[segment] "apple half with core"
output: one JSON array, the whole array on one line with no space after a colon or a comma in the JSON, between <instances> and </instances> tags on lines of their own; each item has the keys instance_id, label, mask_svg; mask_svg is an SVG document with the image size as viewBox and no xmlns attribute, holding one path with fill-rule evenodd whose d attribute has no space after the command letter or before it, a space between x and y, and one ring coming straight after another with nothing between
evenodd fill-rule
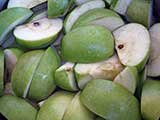
<instances>
[{"instance_id":1,"label":"apple half with core","mask_svg":"<svg viewBox=\"0 0 160 120\"><path fill-rule=\"evenodd\" d=\"M100 25L105 27L111 31L112 31L121 26L124 25L124 21L122 19L118 14L111 10L102 8L96 8L98 9L94 9L90 10L79 17L72 27L72 29L74 29L78 27L90 25Z\"/></svg>"},{"instance_id":2,"label":"apple half with core","mask_svg":"<svg viewBox=\"0 0 160 120\"><path fill-rule=\"evenodd\" d=\"M77 19L82 15L88 11L96 8L103 8L105 7L105 3L101 0L94 0L87 2L81 5L76 8L69 14L65 20L64 27L66 33L71 31L72 27Z\"/></svg>"},{"instance_id":3,"label":"apple half with core","mask_svg":"<svg viewBox=\"0 0 160 120\"><path fill-rule=\"evenodd\" d=\"M1 97L0 100L0 113L4 116L9 120L35 120L36 118L37 112L36 108L35 108L30 104L23 99L19 98L15 96L9 95L5 95Z\"/></svg>"},{"instance_id":4,"label":"apple half with core","mask_svg":"<svg viewBox=\"0 0 160 120\"><path fill-rule=\"evenodd\" d=\"M145 27L140 24L135 23L131 23L126 25L125 25L114 31L113 34L115 38L116 49L121 62L126 66L133 66L137 67L138 71L144 70L143 69L149 57L150 49L150 36L148 31Z\"/></svg>"},{"instance_id":5,"label":"apple half with core","mask_svg":"<svg viewBox=\"0 0 160 120\"><path fill-rule=\"evenodd\" d=\"M148 64L147 67L147 75L153 77L155 77L160 76L160 52L159 48L160 44L160 36L159 38L160 30L160 23L158 23L154 25L150 28L149 33L150 31L151 43L151 51Z\"/></svg>"},{"instance_id":6,"label":"apple half with core","mask_svg":"<svg viewBox=\"0 0 160 120\"><path fill-rule=\"evenodd\" d=\"M87 63L91 63L100 61L105 60L111 56L113 55L114 49L114 42L113 37L110 31L105 28L101 26L95 26L91 25L89 26L81 27L73 30L64 36L64 37L61 43L61 53L62 59L66 60L70 62Z\"/></svg>"},{"instance_id":7,"label":"apple half with core","mask_svg":"<svg viewBox=\"0 0 160 120\"><path fill-rule=\"evenodd\" d=\"M61 30L63 26L63 24L62 20L57 18L58 19L52 19L45 18L29 23L16 27L14 31L14 34L16 38L16 42L21 45L28 48L37 48L46 46L53 42L56 38L58 34Z\"/></svg>"},{"instance_id":8,"label":"apple half with core","mask_svg":"<svg viewBox=\"0 0 160 120\"><path fill-rule=\"evenodd\" d=\"M91 80L86 86L82 92L80 96L80 99L83 104L91 111L97 115L107 120L140 120L140 116L139 103L137 99L127 90L120 85L108 80L97 79L95 80Z\"/></svg>"},{"instance_id":9,"label":"apple half with core","mask_svg":"<svg viewBox=\"0 0 160 120\"><path fill-rule=\"evenodd\" d=\"M25 8L20 7L17 7L13 8L7 9L1 12L0 13L0 19L1 17L0 22L0 44L1 44L8 39L8 36L11 31L18 25L23 23L34 13L30 10Z\"/></svg>"},{"instance_id":10,"label":"apple half with core","mask_svg":"<svg viewBox=\"0 0 160 120\"><path fill-rule=\"evenodd\" d=\"M122 71L124 67L123 66L120 62L117 55L116 54L114 55L108 59L104 61L94 63L86 64L78 64L80 63L76 64L74 71L75 69L75 74L78 85L80 89L83 89L87 83L91 80L96 79L105 79L114 80L115 77Z\"/></svg>"},{"instance_id":11,"label":"apple half with core","mask_svg":"<svg viewBox=\"0 0 160 120\"><path fill-rule=\"evenodd\" d=\"M68 63L70 62L66 63L57 69L55 73L55 82L57 86L65 90L72 91L77 91L78 89L77 87L75 78L74 73L74 63Z\"/></svg>"},{"instance_id":12,"label":"apple half with core","mask_svg":"<svg viewBox=\"0 0 160 120\"><path fill-rule=\"evenodd\" d=\"M156 80L158 81L154 80L146 80L143 87L142 92L141 103L141 107L142 117L146 120L159 120L160 118L160 100L159 102L160 98L160 81Z\"/></svg>"}]
</instances>

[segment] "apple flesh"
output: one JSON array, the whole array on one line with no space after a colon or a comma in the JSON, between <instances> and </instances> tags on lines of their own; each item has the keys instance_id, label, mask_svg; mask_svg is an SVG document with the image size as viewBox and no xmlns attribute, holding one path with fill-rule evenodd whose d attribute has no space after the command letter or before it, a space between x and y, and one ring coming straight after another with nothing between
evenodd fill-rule
<instances>
[{"instance_id":1,"label":"apple flesh","mask_svg":"<svg viewBox=\"0 0 160 120\"><path fill-rule=\"evenodd\" d=\"M101 0L94 0L87 2L74 9L68 16L65 21L64 26L65 32L67 33L71 31L72 27L78 18L85 13L90 10L97 8L103 8L105 7L105 3Z\"/></svg>"},{"instance_id":2,"label":"apple flesh","mask_svg":"<svg viewBox=\"0 0 160 120\"><path fill-rule=\"evenodd\" d=\"M45 18L29 23L16 27L14 31L14 35L16 38L16 42L22 46L29 48L38 48L43 47L48 45L52 42L54 41L58 34L61 30L63 26L62 20L58 18L56 19L52 19Z\"/></svg>"},{"instance_id":3,"label":"apple flesh","mask_svg":"<svg viewBox=\"0 0 160 120\"><path fill-rule=\"evenodd\" d=\"M149 57L150 47L150 36L148 31L145 27L140 24L135 23L131 23L126 25L125 25L121 27L113 32L115 39L116 49L121 62L126 66L130 66L137 67L138 71L144 70L143 69Z\"/></svg>"},{"instance_id":4,"label":"apple flesh","mask_svg":"<svg viewBox=\"0 0 160 120\"><path fill-rule=\"evenodd\" d=\"M75 0L76 5L80 5L85 3L89 1L92 1L90 0Z\"/></svg>"}]
</instances>

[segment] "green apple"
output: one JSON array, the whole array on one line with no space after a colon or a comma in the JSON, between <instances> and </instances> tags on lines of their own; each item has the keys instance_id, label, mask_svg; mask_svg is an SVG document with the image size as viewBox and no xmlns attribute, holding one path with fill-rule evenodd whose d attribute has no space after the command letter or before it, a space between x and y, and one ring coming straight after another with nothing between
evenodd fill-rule
<instances>
[{"instance_id":1,"label":"green apple","mask_svg":"<svg viewBox=\"0 0 160 120\"><path fill-rule=\"evenodd\" d=\"M7 8L8 6L8 8L17 7L21 7L28 8L32 8L38 5L47 1L48 0L9 0Z\"/></svg>"},{"instance_id":2,"label":"green apple","mask_svg":"<svg viewBox=\"0 0 160 120\"><path fill-rule=\"evenodd\" d=\"M81 5L76 8L69 14L65 20L64 27L66 33L71 31L72 27L78 18L85 13L90 10L97 8L103 8L105 7L105 3L101 0L94 0L87 2Z\"/></svg>"},{"instance_id":3,"label":"green apple","mask_svg":"<svg viewBox=\"0 0 160 120\"><path fill-rule=\"evenodd\" d=\"M74 73L74 63L68 63L70 62L66 63L57 69L55 73L55 82L57 86L65 90L72 91L77 91L78 89L77 87L75 78Z\"/></svg>"},{"instance_id":4,"label":"green apple","mask_svg":"<svg viewBox=\"0 0 160 120\"><path fill-rule=\"evenodd\" d=\"M33 15L29 20L29 22L33 22L47 17L47 11L46 10Z\"/></svg>"},{"instance_id":5,"label":"green apple","mask_svg":"<svg viewBox=\"0 0 160 120\"><path fill-rule=\"evenodd\" d=\"M4 85L4 54L3 50L0 50L0 96L3 95Z\"/></svg>"},{"instance_id":6,"label":"green apple","mask_svg":"<svg viewBox=\"0 0 160 120\"><path fill-rule=\"evenodd\" d=\"M29 23L16 27L14 31L14 34L16 38L17 43L25 47L30 48L37 48L46 46L52 42L54 41L58 34L61 30L63 26L62 20L58 18L56 19L52 19L45 18Z\"/></svg>"},{"instance_id":7,"label":"green apple","mask_svg":"<svg viewBox=\"0 0 160 120\"><path fill-rule=\"evenodd\" d=\"M100 62L93 63L87 64L77 64L75 67L75 74L79 88L83 89L88 82L93 79L108 79L112 80L122 71L124 67L123 66L120 62L116 54L114 55L110 58L104 61Z\"/></svg>"},{"instance_id":8,"label":"green apple","mask_svg":"<svg viewBox=\"0 0 160 120\"><path fill-rule=\"evenodd\" d=\"M42 105L38 113L37 118L36 120L62 120L65 112L67 108L72 100L74 96L74 94L69 92L65 92L61 91L62 92L57 92L50 97L46 100L45 101Z\"/></svg>"},{"instance_id":9,"label":"green apple","mask_svg":"<svg viewBox=\"0 0 160 120\"><path fill-rule=\"evenodd\" d=\"M50 47L46 50L36 50L25 53L21 56L16 65L13 71L12 76L12 86L13 90L17 96L23 97L25 98L26 97L33 100L38 101L47 97L52 93L55 88L54 77L54 73L57 68L58 68L59 64L59 59L56 52L51 48Z\"/></svg>"},{"instance_id":10,"label":"green apple","mask_svg":"<svg viewBox=\"0 0 160 120\"><path fill-rule=\"evenodd\" d=\"M80 91L79 94L78 92L76 96L75 94L75 96L72 100L67 108L65 113L63 117L63 120L94 120L94 116L95 118L94 114L84 107L85 106L81 103L80 98Z\"/></svg>"},{"instance_id":11,"label":"green apple","mask_svg":"<svg viewBox=\"0 0 160 120\"><path fill-rule=\"evenodd\" d=\"M13 8L7 9L1 12L0 13L0 27L1 25L0 30L0 44L2 44L7 38L8 40L8 35L16 26L25 22L33 13L31 10L24 8L18 7Z\"/></svg>"},{"instance_id":12,"label":"green apple","mask_svg":"<svg viewBox=\"0 0 160 120\"><path fill-rule=\"evenodd\" d=\"M54 18L58 16L62 16L66 14L72 5L74 1L75 0L48 0L48 18Z\"/></svg>"},{"instance_id":13,"label":"green apple","mask_svg":"<svg viewBox=\"0 0 160 120\"><path fill-rule=\"evenodd\" d=\"M159 36L160 32L160 24L158 23L154 25L150 28L149 33L150 31L151 43L151 51L148 64L147 67L147 75L153 77L159 76L160 74L160 68L159 70L160 62L160 52L159 50L160 40Z\"/></svg>"},{"instance_id":14,"label":"green apple","mask_svg":"<svg viewBox=\"0 0 160 120\"><path fill-rule=\"evenodd\" d=\"M124 23L124 22L120 16L116 13L108 9L98 8L96 9L90 10L79 17L77 21L74 24L72 28L73 29L77 28L78 27L89 25L101 25L105 27L111 31L112 31L117 28L125 24Z\"/></svg>"},{"instance_id":15,"label":"green apple","mask_svg":"<svg viewBox=\"0 0 160 120\"><path fill-rule=\"evenodd\" d=\"M133 66L137 67L138 71L144 70L143 69L149 57L150 49L150 36L148 31L145 27L140 24L135 23L131 23L121 27L113 32L115 39L116 49L118 53L119 58L122 63L123 64L127 66Z\"/></svg>"},{"instance_id":16,"label":"green apple","mask_svg":"<svg viewBox=\"0 0 160 120\"><path fill-rule=\"evenodd\" d=\"M140 113L138 100L127 90L119 85L111 81L99 79L95 80L93 80L88 83L82 92L81 97L80 95L81 101L89 110L90 110L94 113L103 118L107 120L140 120Z\"/></svg>"},{"instance_id":17,"label":"green apple","mask_svg":"<svg viewBox=\"0 0 160 120\"><path fill-rule=\"evenodd\" d=\"M0 99L0 113L4 116L9 120L34 120L36 119L37 111L32 105L28 103L24 100L15 96L9 95L4 95L6 96L2 96Z\"/></svg>"},{"instance_id":18,"label":"green apple","mask_svg":"<svg viewBox=\"0 0 160 120\"><path fill-rule=\"evenodd\" d=\"M126 11L127 11L128 7L131 3L133 0L112 0L111 5L111 9L112 9L118 13L122 15L125 15Z\"/></svg>"},{"instance_id":19,"label":"green apple","mask_svg":"<svg viewBox=\"0 0 160 120\"><path fill-rule=\"evenodd\" d=\"M11 79L12 81L12 86L13 90L17 96L26 97L29 90L29 87L31 83L33 75L38 65L40 60L44 53L44 51L42 50L38 50L34 51L28 52L22 55L18 61L12 73Z\"/></svg>"},{"instance_id":20,"label":"green apple","mask_svg":"<svg viewBox=\"0 0 160 120\"><path fill-rule=\"evenodd\" d=\"M113 55L114 49L114 44L113 37L110 31L105 28L101 26L84 26L86 27L81 27L73 30L64 36L64 37L61 44L61 55L63 59L71 62L86 63L91 63L101 61L106 59Z\"/></svg>"},{"instance_id":21,"label":"green apple","mask_svg":"<svg viewBox=\"0 0 160 120\"><path fill-rule=\"evenodd\" d=\"M15 65L20 57L20 56L25 52L18 48L8 48L4 50L5 60L5 64L6 68L9 73L10 76L12 72L15 66Z\"/></svg>"},{"instance_id":22,"label":"green apple","mask_svg":"<svg viewBox=\"0 0 160 120\"><path fill-rule=\"evenodd\" d=\"M149 28L152 23L153 18L151 17L153 17L152 13L153 9L152 11L153 7L152 6L152 1L148 0L132 0L131 4L129 5L127 11L126 10L126 15L127 19L131 22L134 22L142 24L147 27Z\"/></svg>"},{"instance_id":23,"label":"green apple","mask_svg":"<svg viewBox=\"0 0 160 120\"><path fill-rule=\"evenodd\" d=\"M137 67L126 67L123 71L118 74L114 80L114 82L121 85L132 93L134 94L136 90L138 81L138 72L136 68Z\"/></svg>"},{"instance_id":24,"label":"green apple","mask_svg":"<svg viewBox=\"0 0 160 120\"><path fill-rule=\"evenodd\" d=\"M142 90L141 105L141 109L142 115L145 120L159 120L160 116L160 100L159 102L160 98L160 81L148 80L146 81L145 82Z\"/></svg>"},{"instance_id":25,"label":"green apple","mask_svg":"<svg viewBox=\"0 0 160 120\"><path fill-rule=\"evenodd\" d=\"M34 71L34 74L33 74L31 83L29 89L28 94L28 98L32 99L37 101L45 98L53 92L56 86L55 87L54 76L56 70L60 64L60 62L59 57L58 57L56 52L50 47L44 52L44 53L39 62L38 66L36 67L36 71Z\"/></svg>"},{"instance_id":26,"label":"green apple","mask_svg":"<svg viewBox=\"0 0 160 120\"><path fill-rule=\"evenodd\" d=\"M12 89L12 85L11 82L9 82L5 83L5 85L4 94L7 95L9 94L14 95L14 93Z\"/></svg>"}]
</instances>

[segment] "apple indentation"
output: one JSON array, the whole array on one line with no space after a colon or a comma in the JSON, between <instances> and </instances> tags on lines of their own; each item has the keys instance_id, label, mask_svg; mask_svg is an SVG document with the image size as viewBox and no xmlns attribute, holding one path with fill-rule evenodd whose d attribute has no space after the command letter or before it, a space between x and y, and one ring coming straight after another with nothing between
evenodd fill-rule
<instances>
[{"instance_id":1,"label":"apple indentation","mask_svg":"<svg viewBox=\"0 0 160 120\"><path fill-rule=\"evenodd\" d=\"M122 44L118 45L118 47L119 49L123 49L125 47L123 46L125 45Z\"/></svg>"},{"instance_id":2,"label":"apple indentation","mask_svg":"<svg viewBox=\"0 0 160 120\"><path fill-rule=\"evenodd\" d=\"M33 22L34 27L36 27L40 26L40 23L38 22Z\"/></svg>"}]
</instances>

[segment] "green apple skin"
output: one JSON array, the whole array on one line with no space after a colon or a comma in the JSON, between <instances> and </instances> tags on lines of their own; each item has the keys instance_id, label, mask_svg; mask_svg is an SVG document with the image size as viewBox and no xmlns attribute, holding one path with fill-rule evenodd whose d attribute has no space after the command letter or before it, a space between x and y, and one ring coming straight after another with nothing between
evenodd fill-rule
<instances>
[{"instance_id":1,"label":"green apple skin","mask_svg":"<svg viewBox=\"0 0 160 120\"><path fill-rule=\"evenodd\" d=\"M100 117L97 117L96 120L106 120Z\"/></svg>"},{"instance_id":2,"label":"green apple skin","mask_svg":"<svg viewBox=\"0 0 160 120\"><path fill-rule=\"evenodd\" d=\"M118 74L114 80L114 82L121 85L132 93L134 94L136 90L138 81L138 72L136 67L126 67L122 72Z\"/></svg>"},{"instance_id":3,"label":"green apple skin","mask_svg":"<svg viewBox=\"0 0 160 120\"><path fill-rule=\"evenodd\" d=\"M142 24L147 27L150 27L150 15L151 17L150 12L151 14L150 9L151 9L150 6L150 1L148 0L132 0L131 4L129 5L127 10L126 15L127 19L131 22L133 22Z\"/></svg>"},{"instance_id":4,"label":"green apple skin","mask_svg":"<svg viewBox=\"0 0 160 120\"><path fill-rule=\"evenodd\" d=\"M32 99L37 101L45 98L51 94L54 90L56 88L54 76L55 71L58 67L60 64L60 60L55 50L50 47L45 51L45 52L41 58L35 71L34 72L28 94L28 98Z\"/></svg>"},{"instance_id":5,"label":"green apple skin","mask_svg":"<svg viewBox=\"0 0 160 120\"><path fill-rule=\"evenodd\" d=\"M63 16L69 9L72 4L73 4L74 0L48 0L48 18L54 18L58 16Z\"/></svg>"},{"instance_id":6,"label":"green apple skin","mask_svg":"<svg viewBox=\"0 0 160 120\"><path fill-rule=\"evenodd\" d=\"M4 95L6 96L2 96L0 99L0 113L4 116L9 120L34 120L36 119L37 111L33 106L28 103L23 99L19 98L15 96L9 95Z\"/></svg>"},{"instance_id":7,"label":"green apple skin","mask_svg":"<svg viewBox=\"0 0 160 120\"><path fill-rule=\"evenodd\" d=\"M57 92L50 97L46 100L45 101L42 105L39 111L37 116L37 120L62 120L65 112L67 108L72 100L74 96L74 94L69 92L65 92L61 91L62 92Z\"/></svg>"},{"instance_id":8,"label":"green apple skin","mask_svg":"<svg viewBox=\"0 0 160 120\"><path fill-rule=\"evenodd\" d=\"M160 81L150 80L146 80L148 81L145 81L142 91L141 103L141 107L142 117L146 120L159 120L160 116L160 100L159 102L160 98Z\"/></svg>"},{"instance_id":9,"label":"green apple skin","mask_svg":"<svg viewBox=\"0 0 160 120\"><path fill-rule=\"evenodd\" d=\"M120 16L116 13L108 9L98 8L96 9L90 10L79 17L77 21L74 24L72 28L72 30L78 27L89 25L91 24L102 25L103 24L98 23L96 23L96 21L100 20L98 21L102 20L107 21L103 23L104 24L103 26L107 28L112 31L112 30L117 28L124 24L124 23ZM111 29L109 23L107 26L107 23L108 23L110 19L116 19L120 21L120 24Z\"/></svg>"},{"instance_id":10,"label":"green apple skin","mask_svg":"<svg viewBox=\"0 0 160 120\"><path fill-rule=\"evenodd\" d=\"M97 80L93 80L88 83L82 92L81 97L80 95L81 101L89 110L90 110L94 113L103 118L107 120L140 120L140 113L138 100L127 90L119 85L115 83L108 80L104 80L98 79Z\"/></svg>"},{"instance_id":11,"label":"green apple skin","mask_svg":"<svg viewBox=\"0 0 160 120\"><path fill-rule=\"evenodd\" d=\"M64 36L64 37L61 44L61 55L64 60L67 60L71 62L86 63L91 63L101 61L106 59L113 55L114 49L114 44L113 37L110 31L103 27L99 26L85 26L87 27L82 27L75 29Z\"/></svg>"},{"instance_id":12,"label":"green apple skin","mask_svg":"<svg viewBox=\"0 0 160 120\"><path fill-rule=\"evenodd\" d=\"M44 53L44 51L42 50L37 50L29 52L28 52L22 55L18 61L13 71L11 78L12 86L13 90L17 96L24 97L26 97L26 95L28 91L27 89L29 89L29 85L27 84L31 84L31 81L33 77L35 71L38 65L40 60Z\"/></svg>"},{"instance_id":13,"label":"green apple skin","mask_svg":"<svg viewBox=\"0 0 160 120\"><path fill-rule=\"evenodd\" d=\"M78 94L74 96L76 97L74 97L66 110L65 114L64 115L63 120L94 120L94 116L95 118L94 114L84 107L80 100L80 93L76 93Z\"/></svg>"},{"instance_id":14,"label":"green apple skin","mask_svg":"<svg viewBox=\"0 0 160 120\"><path fill-rule=\"evenodd\" d=\"M1 25L0 30L0 44L2 44L5 40L6 37L15 27L16 26L25 22L33 13L31 10L24 8L18 7L13 8L7 9L1 12L0 15L0 27ZM10 19L11 18L13 19Z\"/></svg>"},{"instance_id":15,"label":"green apple skin","mask_svg":"<svg viewBox=\"0 0 160 120\"><path fill-rule=\"evenodd\" d=\"M74 73L74 63L65 63L65 64L58 68L55 73L55 82L57 86L65 90L72 91L77 91L78 89L78 87L77 87L75 78Z\"/></svg>"},{"instance_id":16,"label":"green apple skin","mask_svg":"<svg viewBox=\"0 0 160 120\"><path fill-rule=\"evenodd\" d=\"M4 54L3 50L0 50L0 96L3 95L4 85Z\"/></svg>"}]
</instances>

